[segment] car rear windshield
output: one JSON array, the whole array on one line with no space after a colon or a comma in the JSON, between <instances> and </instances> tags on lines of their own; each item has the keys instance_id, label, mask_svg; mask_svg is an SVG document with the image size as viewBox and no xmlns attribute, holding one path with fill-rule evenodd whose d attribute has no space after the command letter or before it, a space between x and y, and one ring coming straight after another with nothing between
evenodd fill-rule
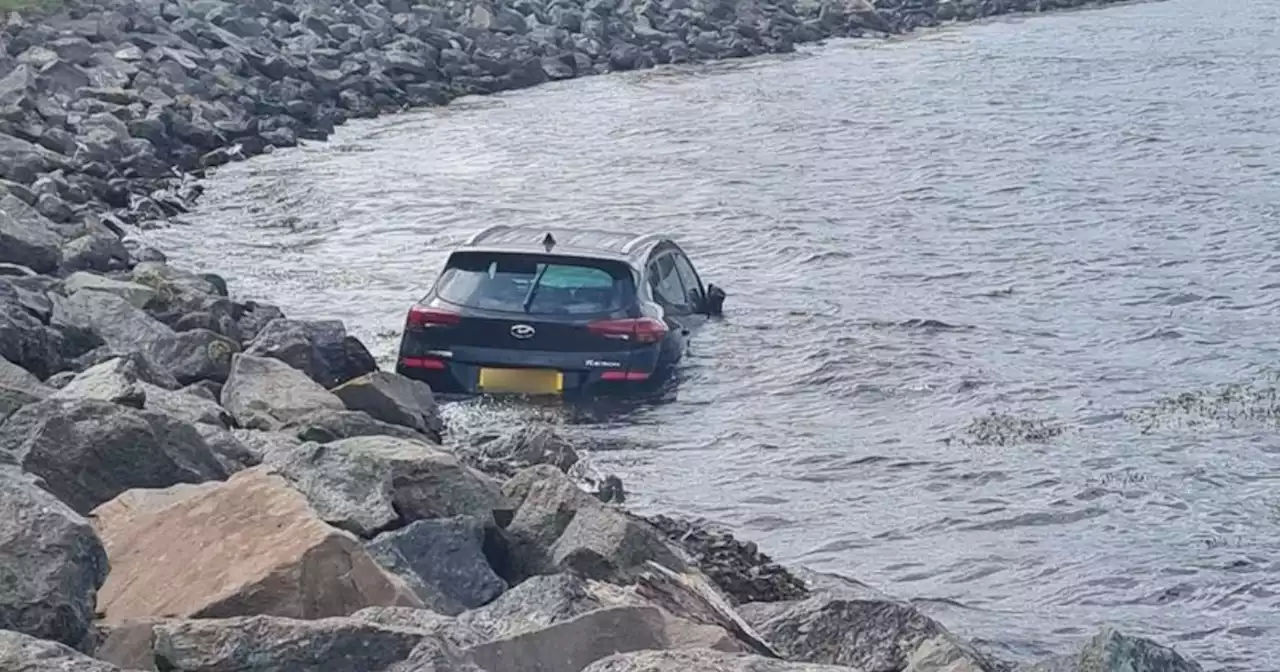
<instances>
[{"instance_id":1,"label":"car rear windshield","mask_svg":"<svg viewBox=\"0 0 1280 672\"><path fill-rule=\"evenodd\" d=\"M479 309L538 314L588 315L614 312L625 307L634 293L631 273L625 264L603 260L512 254L459 252L451 257L437 285L438 296L449 302Z\"/></svg>"}]
</instances>

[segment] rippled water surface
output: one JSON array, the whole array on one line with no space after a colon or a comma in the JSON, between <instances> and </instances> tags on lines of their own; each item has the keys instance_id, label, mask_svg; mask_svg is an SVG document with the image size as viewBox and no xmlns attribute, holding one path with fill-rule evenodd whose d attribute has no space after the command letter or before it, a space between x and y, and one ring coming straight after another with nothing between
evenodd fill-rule
<instances>
[{"instance_id":1,"label":"rippled water surface","mask_svg":"<svg viewBox=\"0 0 1280 672\"><path fill-rule=\"evenodd\" d=\"M341 317L387 362L394 353L405 308L427 288L449 247L485 225L547 223L676 233L708 277L730 291L727 317L698 334L674 401L567 420L611 443L591 459L624 478L638 507L703 516L734 526L778 558L851 575L898 594L922 599L953 628L1024 656L1059 650L1102 622L1156 637L1202 659L1208 669L1280 670L1280 444L1272 421L1199 427L1125 418L1162 397L1254 378L1280 355L1280 4L1269 0L1172 0L954 28L902 40L837 42L789 58L586 79L345 127L333 141L224 168L211 182L203 207L188 224L142 234L181 262L224 273L243 297L273 300L298 317ZM994 412L1035 424L1022 440L964 430ZM453 410L458 424L506 422L527 410L482 405Z\"/></svg>"}]
</instances>

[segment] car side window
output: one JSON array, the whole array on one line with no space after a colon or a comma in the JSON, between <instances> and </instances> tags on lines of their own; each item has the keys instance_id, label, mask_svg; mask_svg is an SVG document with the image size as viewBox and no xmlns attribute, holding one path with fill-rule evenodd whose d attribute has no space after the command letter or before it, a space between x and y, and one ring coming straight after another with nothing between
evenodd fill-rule
<instances>
[{"instance_id":1,"label":"car side window","mask_svg":"<svg viewBox=\"0 0 1280 672\"><path fill-rule=\"evenodd\" d=\"M686 256L680 253L672 253L672 258L685 290L686 302L693 310L702 304L704 294L704 290L694 268Z\"/></svg>"},{"instance_id":2,"label":"car side window","mask_svg":"<svg viewBox=\"0 0 1280 672\"><path fill-rule=\"evenodd\" d=\"M679 312L688 312L693 309L689 304L674 261L671 254L664 254L652 262L649 266L650 275L649 282L655 298L667 308Z\"/></svg>"}]
</instances>

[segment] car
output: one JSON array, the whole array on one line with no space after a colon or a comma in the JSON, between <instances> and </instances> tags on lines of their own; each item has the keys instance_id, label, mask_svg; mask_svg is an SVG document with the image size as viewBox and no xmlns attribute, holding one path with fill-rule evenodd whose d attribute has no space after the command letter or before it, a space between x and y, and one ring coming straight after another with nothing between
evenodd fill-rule
<instances>
[{"instance_id":1,"label":"car","mask_svg":"<svg viewBox=\"0 0 1280 672\"><path fill-rule=\"evenodd\" d=\"M721 316L726 293L702 280L686 253L670 236L499 225L481 230L451 252L429 292L408 309L396 364L397 373L427 383L437 394L513 394L566 397L642 390L665 382L686 353L690 335L709 318Z\"/></svg>"}]
</instances>

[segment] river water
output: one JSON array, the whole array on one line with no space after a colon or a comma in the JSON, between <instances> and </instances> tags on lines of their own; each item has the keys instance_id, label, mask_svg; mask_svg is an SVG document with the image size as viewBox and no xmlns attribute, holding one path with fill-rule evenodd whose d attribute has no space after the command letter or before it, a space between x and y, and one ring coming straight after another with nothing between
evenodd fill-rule
<instances>
[{"instance_id":1,"label":"river water","mask_svg":"<svg viewBox=\"0 0 1280 672\"><path fill-rule=\"evenodd\" d=\"M699 332L673 400L606 412L559 415L602 441L592 464L623 476L639 509L701 516L732 526L780 560L847 574L922 604L952 627L1017 657L1062 650L1103 622L1174 645L1213 669L1267 672L1280 669L1280 460L1275 398L1208 398L1221 385L1258 379L1280 354L1280 4L1272 0L1174 0L957 27L897 40L835 42L784 58L592 78L347 126L332 141L223 168L190 223L141 234L180 262L224 274L241 297L272 300L294 317L340 317L387 363L394 353L405 309L431 282L450 246L489 223L561 224L675 233L707 277L730 291L726 318ZM456 427L506 424L535 411L515 405L479 403L449 409ZM1142 417L1142 409L1186 391L1195 399Z\"/></svg>"}]
</instances>

